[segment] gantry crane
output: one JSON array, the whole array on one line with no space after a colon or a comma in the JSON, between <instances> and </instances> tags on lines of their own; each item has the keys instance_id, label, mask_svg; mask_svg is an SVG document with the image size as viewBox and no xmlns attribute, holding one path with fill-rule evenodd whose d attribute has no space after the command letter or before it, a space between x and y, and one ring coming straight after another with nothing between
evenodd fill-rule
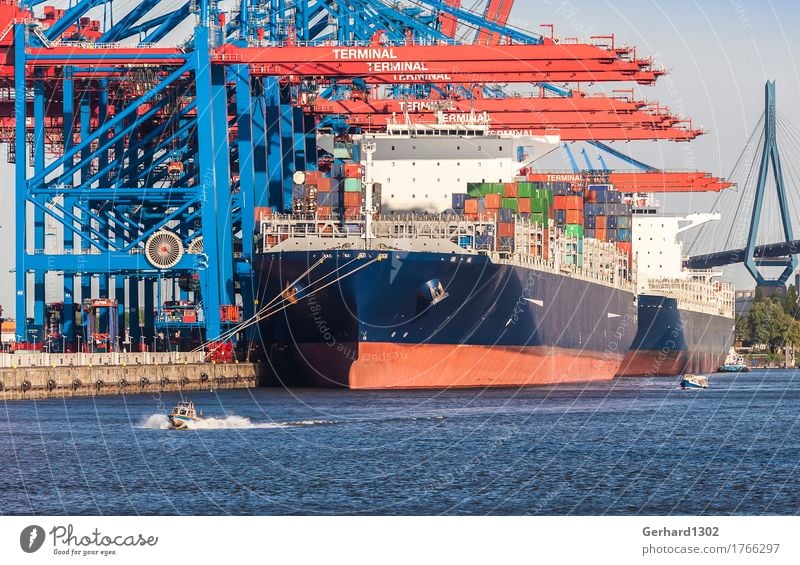
<instances>
[{"instance_id":1,"label":"gantry crane","mask_svg":"<svg viewBox=\"0 0 800 565\"><path fill-rule=\"evenodd\" d=\"M165 300L199 304L205 336L213 339L240 318L220 314L241 303L244 319L254 314L256 291L252 268L256 213L266 208L285 210L291 205L291 173L316 168L315 124L327 112L348 114L356 127L368 127L356 101L335 99L355 90L383 89L393 95L423 97L486 108L494 119L534 129L538 124L520 114L520 100L505 97L495 84L535 83L549 94L525 102L544 106L567 136L584 139L691 139L700 131L680 126L677 116L618 97L591 97L555 84L620 83L653 84L665 72L629 47L598 43L563 42L506 25L512 3L491 0L482 14L463 9L458 0L418 0L405 6L378 0L358 0L347 3L317 0L240 1L235 12L225 13L212 1L143 0L130 11L116 14L113 0L82 0L64 10L1 0L0 19L0 142L6 141L16 174L16 240L17 340L26 340L28 300L32 290L33 325L44 325L46 276L56 274L67 312L88 298L113 299L128 310L130 342L147 341L157 331L159 306ZM473 28L476 37L467 43L456 38L460 27ZM188 41L169 34L183 27L192 33ZM401 101L395 98L376 114L385 116ZM51 241L47 241L46 221L58 224ZM70 318L62 328L67 339L75 336ZM95 19L102 8L116 17ZM119 309L116 326L123 328L124 312ZM308 105L304 92L317 101Z\"/></svg>"}]
</instances>

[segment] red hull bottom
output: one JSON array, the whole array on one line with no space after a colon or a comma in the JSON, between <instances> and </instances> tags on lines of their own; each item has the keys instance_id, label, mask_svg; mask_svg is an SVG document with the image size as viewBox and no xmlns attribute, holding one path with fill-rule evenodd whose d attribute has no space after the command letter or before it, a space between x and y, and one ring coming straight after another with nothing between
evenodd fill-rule
<instances>
[{"instance_id":1,"label":"red hull bottom","mask_svg":"<svg viewBox=\"0 0 800 565\"><path fill-rule=\"evenodd\" d=\"M623 377L673 377L688 373L711 373L716 372L726 355L708 352L696 352L690 357L686 351L667 351L638 350L629 351L621 365L618 376Z\"/></svg>"},{"instance_id":2,"label":"red hull bottom","mask_svg":"<svg viewBox=\"0 0 800 565\"><path fill-rule=\"evenodd\" d=\"M599 352L591 352L543 347L503 347L460 345L374 343L342 344L297 344L295 352L299 370L305 373L307 383L319 386L343 386L353 389L423 389L533 386L611 380L618 371L623 356Z\"/></svg>"}]
</instances>

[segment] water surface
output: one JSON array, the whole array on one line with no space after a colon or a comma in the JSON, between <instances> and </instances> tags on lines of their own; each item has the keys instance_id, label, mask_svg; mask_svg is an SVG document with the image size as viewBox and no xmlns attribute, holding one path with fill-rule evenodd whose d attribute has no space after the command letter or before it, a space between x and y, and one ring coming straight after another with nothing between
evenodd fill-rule
<instances>
[{"instance_id":1,"label":"water surface","mask_svg":"<svg viewBox=\"0 0 800 565\"><path fill-rule=\"evenodd\" d=\"M179 398L177 394L141 395L5 403L0 408L0 512L4 514L512 514L576 515L685 514L800 514L800 375L794 372L770 372L712 376L712 389L681 392L673 379L644 379L527 389L374 392L265 389L192 394L192 398L211 420L198 429L181 432L166 429L165 413Z\"/></svg>"}]
</instances>

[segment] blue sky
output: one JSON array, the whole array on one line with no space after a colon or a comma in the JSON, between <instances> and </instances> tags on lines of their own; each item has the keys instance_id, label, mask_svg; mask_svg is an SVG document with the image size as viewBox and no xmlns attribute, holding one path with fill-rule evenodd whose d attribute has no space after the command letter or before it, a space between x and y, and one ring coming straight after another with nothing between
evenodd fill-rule
<instances>
[{"instance_id":1,"label":"blue sky","mask_svg":"<svg viewBox=\"0 0 800 565\"><path fill-rule=\"evenodd\" d=\"M670 69L670 74L653 87L638 87L638 95L657 100L709 130L708 134L690 144L643 142L635 144L631 153L655 166L671 169L702 169L718 175L727 175L762 112L764 82L768 79L777 80L780 110L795 124L800 124L800 77L796 56L800 51L800 39L795 31L800 28L800 6L790 1L722 0L695 1L673 0L666 2L626 0L607 1L517 0L510 24L538 31L540 24L555 24L556 34L563 38L615 34L617 44L637 45L639 56L654 56L657 63ZM0 257L0 301L9 315L13 310L13 278L8 272L13 266L13 170L2 164L3 179L0 197L0 238L5 250ZM670 211L707 211L712 200L707 197L691 197L667 202Z\"/></svg>"}]
</instances>

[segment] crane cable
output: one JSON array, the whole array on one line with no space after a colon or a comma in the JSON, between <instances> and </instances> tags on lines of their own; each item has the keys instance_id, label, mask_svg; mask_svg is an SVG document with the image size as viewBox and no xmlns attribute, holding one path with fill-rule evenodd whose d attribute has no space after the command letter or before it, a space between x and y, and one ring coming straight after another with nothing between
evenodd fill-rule
<instances>
[{"instance_id":1,"label":"crane cable","mask_svg":"<svg viewBox=\"0 0 800 565\"><path fill-rule=\"evenodd\" d=\"M223 333L216 340L208 340L199 346L192 350L192 352L198 352L203 350L209 343L220 341L226 341L236 333L234 328ZM327 257L323 256L291 283L293 285L298 283L301 279L309 274L326 260ZM279 299L281 295L279 294L257 312L251 319L256 317L261 312L267 309Z\"/></svg>"},{"instance_id":2,"label":"crane cable","mask_svg":"<svg viewBox=\"0 0 800 565\"><path fill-rule=\"evenodd\" d=\"M284 302L288 302L281 292L254 315L241 323L220 335L218 339L208 341L202 346L195 348L194 352L202 351L205 346L213 342L224 342L228 340L237 333L284 310L295 303L290 302L270 311L270 308L276 307L275 302L282 297ZM344 279L367 267L376 262L382 260L379 256L362 265L329 282L324 285L309 292L300 299L307 298ZM322 277L314 282L317 284L326 278L341 270L360 258L361 257L357 257ZM287 286L290 288L296 284L314 268L327 258L323 257L308 270Z\"/></svg>"}]
</instances>

